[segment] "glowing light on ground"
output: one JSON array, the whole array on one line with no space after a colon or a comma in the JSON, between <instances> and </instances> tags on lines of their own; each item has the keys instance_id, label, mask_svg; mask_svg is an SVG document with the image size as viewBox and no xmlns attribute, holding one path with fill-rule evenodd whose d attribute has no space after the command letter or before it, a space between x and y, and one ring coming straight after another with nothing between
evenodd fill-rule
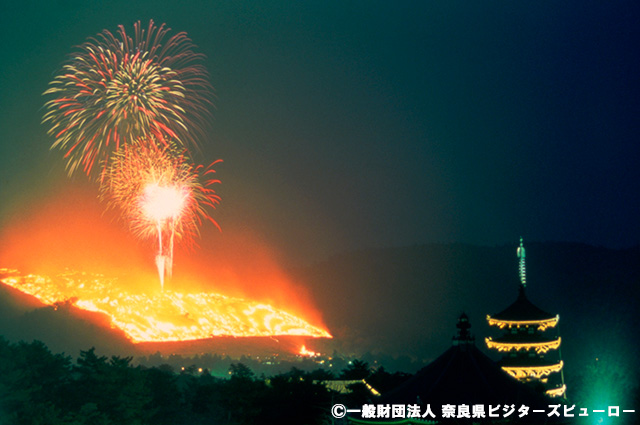
<instances>
[{"instance_id":1,"label":"glowing light on ground","mask_svg":"<svg viewBox=\"0 0 640 425\"><path fill-rule=\"evenodd\" d=\"M302 345L302 346L299 352L299 355L305 357L316 357L320 355L319 353L312 351L307 349L305 345Z\"/></svg>"},{"instance_id":2,"label":"glowing light on ground","mask_svg":"<svg viewBox=\"0 0 640 425\"><path fill-rule=\"evenodd\" d=\"M51 277L35 275L21 275L16 270L0 269L0 282L35 297L46 305L69 302L81 309L103 313L110 317L112 326L123 330L133 342L156 342L204 339L216 336L270 336L283 335L317 337L332 337L327 331L289 313L266 304L212 293L185 293L168 290L150 295L132 293L118 287L118 279L71 271Z\"/></svg>"}]
</instances>

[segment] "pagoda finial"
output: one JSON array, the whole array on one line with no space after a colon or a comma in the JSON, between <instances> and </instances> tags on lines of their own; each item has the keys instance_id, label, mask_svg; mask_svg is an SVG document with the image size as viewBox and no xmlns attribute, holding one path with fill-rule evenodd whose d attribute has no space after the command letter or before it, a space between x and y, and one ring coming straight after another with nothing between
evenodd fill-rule
<instances>
[{"instance_id":1,"label":"pagoda finial","mask_svg":"<svg viewBox=\"0 0 640 425\"><path fill-rule=\"evenodd\" d=\"M453 337L453 345L461 345L474 344L475 340L475 336L474 338L469 331L471 327L468 316L463 312L459 318L456 326L458 329L457 335Z\"/></svg>"},{"instance_id":2,"label":"pagoda finial","mask_svg":"<svg viewBox=\"0 0 640 425\"><path fill-rule=\"evenodd\" d=\"M526 286L526 278L525 255L525 249L523 245L523 240L520 236L520 245L517 249L517 256L519 259L519 275L521 284L524 289Z\"/></svg>"}]
</instances>

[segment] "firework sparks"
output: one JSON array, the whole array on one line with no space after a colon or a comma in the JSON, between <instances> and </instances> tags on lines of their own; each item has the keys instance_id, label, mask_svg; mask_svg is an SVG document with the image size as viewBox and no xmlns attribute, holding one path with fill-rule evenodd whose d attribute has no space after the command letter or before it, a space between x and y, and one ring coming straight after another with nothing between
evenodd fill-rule
<instances>
[{"instance_id":1,"label":"firework sparks","mask_svg":"<svg viewBox=\"0 0 640 425\"><path fill-rule=\"evenodd\" d=\"M174 186L168 187L164 186L160 186L158 182L152 182L144 188L140 201L144 212L147 217L154 221L175 220L181 215L186 203L186 199L188 196L188 189L183 186Z\"/></svg>"},{"instance_id":2,"label":"firework sparks","mask_svg":"<svg viewBox=\"0 0 640 425\"><path fill-rule=\"evenodd\" d=\"M193 52L193 44L184 31L169 37L169 29L163 25L157 26L151 21L145 30L138 21L134 26L134 36L130 37L123 26L114 34L106 30L82 44L57 77L50 83L51 87L44 94L55 97L45 104L47 110L42 121L50 126L48 132L55 139L52 147L64 151L69 175L81 170L89 176L95 168L105 172L110 155L124 145L142 138L166 145L171 139L184 147L194 146L203 133L202 128L209 113L207 108L211 91L205 67L199 63L203 56Z\"/></svg>"},{"instance_id":3,"label":"firework sparks","mask_svg":"<svg viewBox=\"0 0 640 425\"><path fill-rule=\"evenodd\" d=\"M189 195L189 189L183 185L179 185L168 187L162 186L157 181L152 181L146 185L139 196L138 200L142 210L147 219L156 224L159 251L156 257L156 264L158 271L162 288L164 288L164 278L165 274L170 277L172 273L173 253L173 237L175 233L175 222L180 219L186 203L186 199ZM165 226L169 228L170 240L168 248L169 256L165 252L162 236Z\"/></svg>"},{"instance_id":4,"label":"firework sparks","mask_svg":"<svg viewBox=\"0 0 640 425\"><path fill-rule=\"evenodd\" d=\"M135 234L142 238L157 237L158 249L156 260L161 285L164 289L164 276L172 276L173 248L175 239L192 242L204 218L217 225L208 212L219 203L220 198L210 186L220 181L210 177L216 172L212 167L217 161L208 168L200 166L194 167L187 156L171 144L165 147L159 147L154 143L140 142L125 146L114 155L101 188L102 197L119 209Z\"/></svg>"}]
</instances>

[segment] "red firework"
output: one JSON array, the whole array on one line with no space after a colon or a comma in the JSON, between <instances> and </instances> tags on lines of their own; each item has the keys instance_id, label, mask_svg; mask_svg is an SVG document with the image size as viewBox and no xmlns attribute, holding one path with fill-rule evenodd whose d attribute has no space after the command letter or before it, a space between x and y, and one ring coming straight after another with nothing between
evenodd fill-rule
<instances>
[{"instance_id":1,"label":"red firework","mask_svg":"<svg viewBox=\"0 0 640 425\"><path fill-rule=\"evenodd\" d=\"M145 30L138 21L134 26L134 33L132 38L121 25L115 35L106 30L81 45L45 93L54 97L45 104L47 109L42 122L49 125L48 133L55 138L52 147L64 151L69 175L80 170L89 176L96 167L102 172L106 171L110 156L122 146L137 140L151 140L162 146L168 146L170 140L185 148L195 147L203 136L203 128L208 116L212 89L208 81L208 74L202 63L203 55L193 52L194 45L183 31L169 37L170 29L163 24L158 27L151 21Z\"/></svg>"}]
</instances>

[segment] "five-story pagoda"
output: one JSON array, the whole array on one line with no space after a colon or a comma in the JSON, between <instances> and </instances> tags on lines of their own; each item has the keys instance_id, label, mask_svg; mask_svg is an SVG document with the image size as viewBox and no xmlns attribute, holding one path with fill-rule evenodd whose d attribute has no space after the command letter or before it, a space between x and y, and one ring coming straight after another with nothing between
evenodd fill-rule
<instances>
[{"instance_id":1,"label":"five-story pagoda","mask_svg":"<svg viewBox=\"0 0 640 425\"><path fill-rule=\"evenodd\" d=\"M547 395L554 397L563 396L566 389L562 373L563 363L560 357L559 351L561 339L557 334L558 315L553 315L542 310L529 301L525 293L526 285L525 252L521 238L517 253L519 260L519 273L520 279L518 299L503 311L492 316L488 314L487 319L490 326L496 326L505 332L502 336L495 339L490 337L485 340L489 349L494 349L504 354L499 363L502 369L518 380L536 386L541 386ZM550 328L555 328L556 332L549 331Z\"/></svg>"}]
</instances>

